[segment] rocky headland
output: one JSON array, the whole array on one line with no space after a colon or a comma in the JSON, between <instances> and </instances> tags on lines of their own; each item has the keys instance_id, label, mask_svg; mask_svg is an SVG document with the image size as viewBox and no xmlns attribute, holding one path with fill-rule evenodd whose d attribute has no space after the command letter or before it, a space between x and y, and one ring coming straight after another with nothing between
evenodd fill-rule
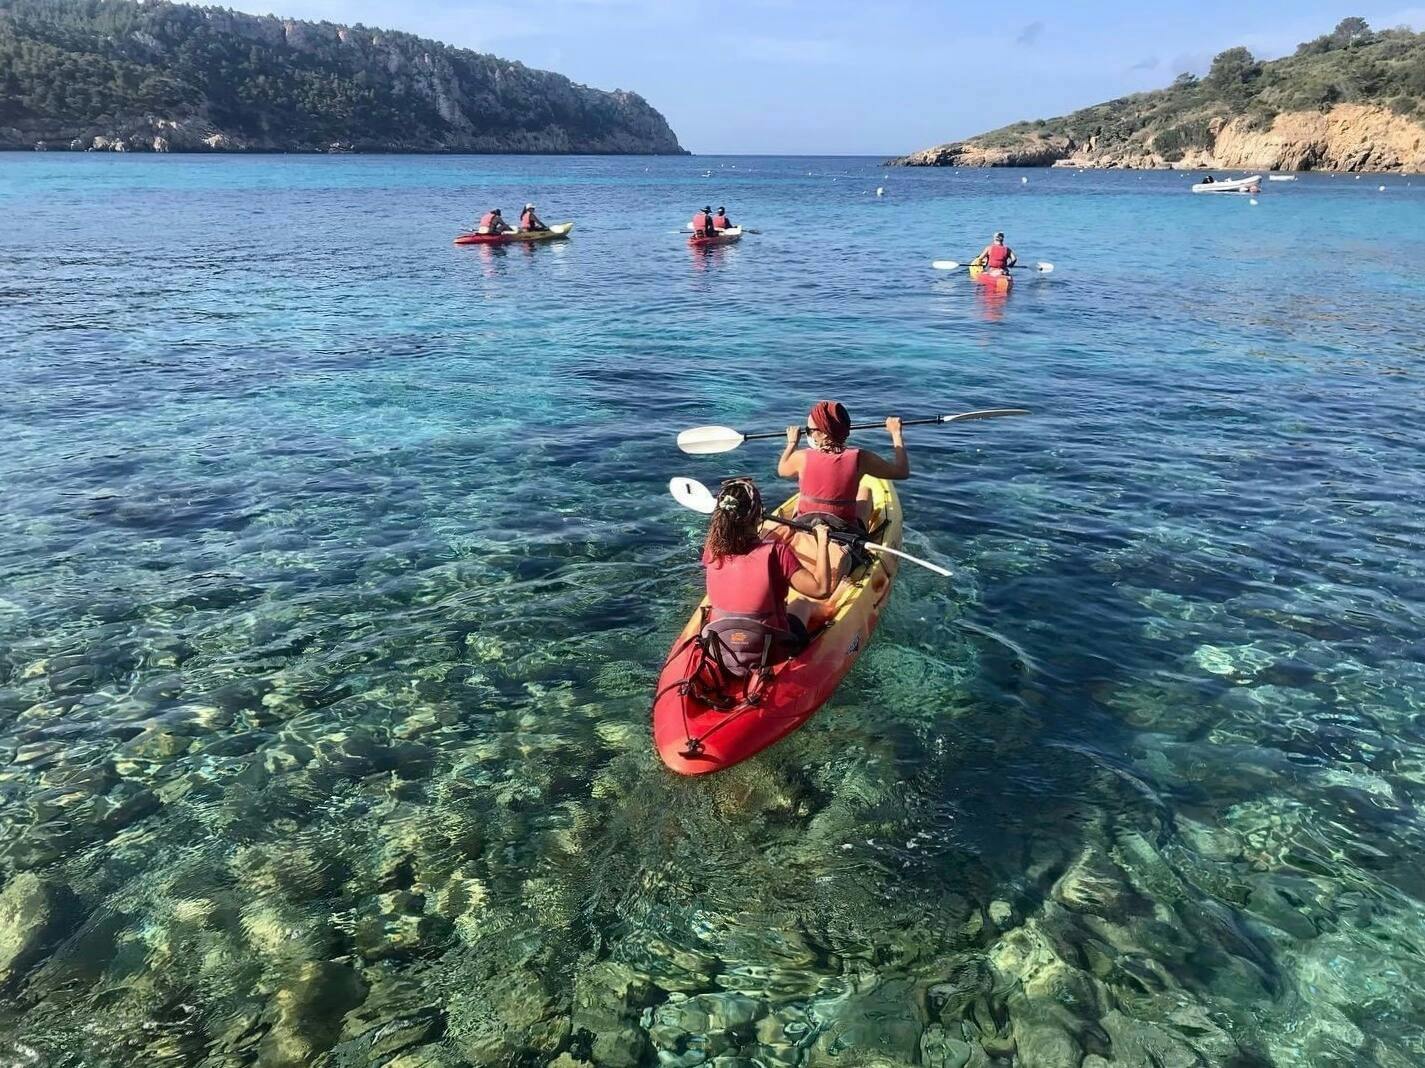
<instances>
[{"instance_id":1,"label":"rocky headland","mask_svg":"<svg viewBox=\"0 0 1425 1068\"><path fill-rule=\"evenodd\" d=\"M634 92L593 90L554 73L399 32L242 14L228 10L120 0L95 6L70 0L0 0L0 149L155 151L437 152L498 153L628 153L679 154L684 152L663 116Z\"/></svg>"},{"instance_id":2,"label":"rocky headland","mask_svg":"<svg viewBox=\"0 0 1425 1068\"><path fill-rule=\"evenodd\" d=\"M1301 45L1294 56L1262 64L1240 47L1219 54L1205 79L1183 74L1170 88L1095 105L1059 118L1019 123L964 140L946 143L887 162L904 166L1236 169L1425 172L1425 35L1403 30L1372 32L1361 19L1346 19L1329 35Z\"/></svg>"}]
</instances>

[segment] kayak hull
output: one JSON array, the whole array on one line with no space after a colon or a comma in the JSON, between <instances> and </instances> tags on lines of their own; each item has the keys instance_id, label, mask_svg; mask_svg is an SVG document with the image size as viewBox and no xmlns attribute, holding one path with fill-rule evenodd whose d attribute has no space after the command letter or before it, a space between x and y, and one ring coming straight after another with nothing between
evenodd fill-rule
<instances>
[{"instance_id":1,"label":"kayak hull","mask_svg":"<svg viewBox=\"0 0 1425 1068\"><path fill-rule=\"evenodd\" d=\"M503 245L525 243L534 243L558 240L567 238L574 225L571 221L552 225L547 231L521 231L496 234L462 233L455 238L453 243L457 245Z\"/></svg>"},{"instance_id":2,"label":"kayak hull","mask_svg":"<svg viewBox=\"0 0 1425 1068\"><path fill-rule=\"evenodd\" d=\"M804 725L827 701L867 647L891 592L897 568L896 558L878 554L873 562L844 579L826 602L815 602L809 628L815 637L799 655L776 665L758 703L723 711L711 708L680 689L679 682L689 676L697 665L698 650L692 639L698 635L708 602L704 599L679 635L659 678L652 714L653 742L662 762L675 773L695 776L720 771L756 755ZM872 528L885 521L881 542L898 549L902 539L902 521L899 500L890 481L868 478L874 509ZM775 512L783 517L795 513L795 494ZM788 603L805 600L793 592ZM694 738L700 743L695 752L689 746Z\"/></svg>"},{"instance_id":3,"label":"kayak hull","mask_svg":"<svg viewBox=\"0 0 1425 1068\"><path fill-rule=\"evenodd\" d=\"M970 265L969 270L969 276L972 281L993 292L1007 293L1013 288L1013 275L1007 270L996 270L982 267L977 265Z\"/></svg>"},{"instance_id":4,"label":"kayak hull","mask_svg":"<svg viewBox=\"0 0 1425 1068\"><path fill-rule=\"evenodd\" d=\"M1234 180L1194 184L1191 188L1192 193L1227 193L1250 194L1259 192L1261 179L1260 175Z\"/></svg>"},{"instance_id":5,"label":"kayak hull","mask_svg":"<svg viewBox=\"0 0 1425 1068\"><path fill-rule=\"evenodd\" d=\"M707 237L694 235L689 237L688 241L689 247L700 248L716 247L735 243L740 240L743 232L740 227L732 227L726 230Z\"/></svg>"}]
</instances>

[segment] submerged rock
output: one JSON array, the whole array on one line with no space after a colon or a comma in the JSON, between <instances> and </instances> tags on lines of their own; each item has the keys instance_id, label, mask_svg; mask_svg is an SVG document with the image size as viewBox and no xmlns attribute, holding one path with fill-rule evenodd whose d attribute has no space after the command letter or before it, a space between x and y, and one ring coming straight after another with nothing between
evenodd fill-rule
<instances>
[{"instance_id":1,"label":"submerged rock","mask_svg":"<svg viewBox=\"0 0 1425 1068\"><path fill-rule=\"evenodd\" d=\"M352 968L332 961L321 961L300 966L297 973L279 987L273 999L276 1017L272 1027L259 1046L259 1052L264 1068L300 1068L307 1065L336 1042L346 1013L360 1004L366 996L366 985Z\"/></svg>"},{"instance_id":2,"label":"submerged rock","mask_svg":"<svg viewBox=\"0 0 1425 1068\"><path fill-rule=\"evenodd\" d=\"M77 924L79 918L77 904L67 890L51 884L32 872L24 872L12 877L0 894L0 990L20 978L54 943Z\"/></svg>"}]
</instances>

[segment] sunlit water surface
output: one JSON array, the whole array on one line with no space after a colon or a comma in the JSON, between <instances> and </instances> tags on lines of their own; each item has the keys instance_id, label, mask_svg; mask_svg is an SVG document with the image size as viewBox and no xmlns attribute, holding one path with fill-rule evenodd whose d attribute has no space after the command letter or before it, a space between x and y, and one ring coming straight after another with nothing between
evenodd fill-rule
<instances>
[{"instance_id":1,"label":"sunlit water surface","mask_svg":"<svg viewBox=\"0 0 1425 1068\"><path fill-rule=\"evenodd\" d=\"M1193 197L1180 174L892 171L862 159L142 158L48 155L0 157L0 1061L44 1065L640 1065L793 1066L1418 1065L1425 1060L1425 673L1421 359L1425 324L1425 181L1307 175L1246 198ZM829 706L787 742L722 776L686 781L664 771L649 745L649 695L663 655L698 595L699 522L665 495L670 475L774 477L775 442L720 457L680 456L674 433L701 422L775 431L823 396L841 397L859 419L1023 405L1033 417L907 433L916 475L904 488L908 548L954 569L953 581L906 569L874 642ZM567 244L506 250L452 247L451 236L488 205L578 222ZM928 262L968 258L1000 227L1025 260L1056 264L996 301ZM764 232L713 254L691 252L674 230L706 201Z\"/></svg>"}]
</instances>

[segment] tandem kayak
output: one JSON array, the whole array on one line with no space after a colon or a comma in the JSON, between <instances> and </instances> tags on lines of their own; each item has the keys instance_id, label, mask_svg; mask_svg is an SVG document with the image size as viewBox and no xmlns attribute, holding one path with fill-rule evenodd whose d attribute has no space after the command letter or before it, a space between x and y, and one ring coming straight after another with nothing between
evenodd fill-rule
<instances>
[{"instance_id":1,"label":"tandem kayak","mask_svg":"<svg viewBox=\"0 0 1425 1068\"><path fill-rule=\"evenodd\" d=\"M728 768L755 755L798 729L826 703L871 639L892 588L897 568L896 557L878 554L844 578L827 600L814 602L809 628L813 638L797 656L775 664L752 702L745 699L746 688L742 680L731 680L727 691L710 695L689 684L704 656L697 641L709 607L705 598L679 635L660 674L652 712L654 745L665 765L683 775L701 775ZM890 548L902 546L902 517L898 498L891 482L867 478L874 509L870 529L881 531L877 540ZM774 512L785 517L795 513L796 494ZM788 603L805 600L793 591ZM708 701L716 697L723 708L713 707Z\"/></svg>"},{"instance_id":2,"label":"tandem kayak","mask_svg":"<svg viewBox=\"0 0 1425 1068\"><path fill-rule=\"evenodd\" d=\"M1207 183L1198 183L1191 186L1191 193L1232 193L1247 194L1260 192L1261 175L1257 175L1235 180L1224 180Z\"/></svg>"},{"instance_id":3,"label":"tandem kayak","mask_svg":"<svg viewBox=\"0 0 1425 1068\"><path fill-rule=\"evenodd\" d=\"M1013 288L1013 278L1008 270L986 268L981 266L972 264L968 269L970 279L990 291L995 292L1007 293Z\"/></svg>"},{"instance_id":4,"label":"tandem kayak","mask_svg":"<svg viewBox=\"0 0 1425 1068\"><path fill-rule=\"evenodd\" d=\"M743 232L741 227L730 227L711 236L689 236L688 243L690 247L700 248L720 246L734 243L741 239Z\"/></svg>"},{"instance_id":5,"label":"tandem kayak","mask_svg":"<svg viewBox=\"0 0 1425 1068\"><path fill-rule=\"evenodd\" d=\"M573 221L551 225L546 231L516 231L499 234L482 234L471 232L462 233L453 240L455 245L483 244L488 245L502 245L514 243L528 243L548 241L567 238L574 225Z\"/></svg>"}]
</instances>

